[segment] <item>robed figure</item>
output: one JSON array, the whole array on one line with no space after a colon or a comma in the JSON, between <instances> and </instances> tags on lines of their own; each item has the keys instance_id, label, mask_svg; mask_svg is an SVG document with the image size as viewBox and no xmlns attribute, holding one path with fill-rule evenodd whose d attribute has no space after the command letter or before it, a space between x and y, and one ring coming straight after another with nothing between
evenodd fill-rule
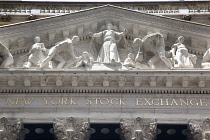
<instances>
[{"instance_id":1,"label":"robed figure","mask_svg":"<svg viewBox=\"0 0 210 140\"><path fill-rule=\"evenodd\" d=\"M114 30L117 30L117 27L112 25L111 23L107 23L106 26L107 29L104 30L98 33L90 34L90 35L92 38L91 42L90 49L91 54L97 58L97 62L108 64L116 64L121 62L120 59L118 51L118 47L121 47L125 49L127 47L127 43L125 37L126 30L122 31L124 32L118 32Z\"/></svg>"}]
</instances>

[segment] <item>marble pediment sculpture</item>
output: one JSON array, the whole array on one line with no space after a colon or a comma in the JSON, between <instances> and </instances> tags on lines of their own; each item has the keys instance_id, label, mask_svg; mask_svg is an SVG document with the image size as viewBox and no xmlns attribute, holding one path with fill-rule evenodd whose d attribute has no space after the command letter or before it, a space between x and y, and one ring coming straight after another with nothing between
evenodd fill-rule
<instances>
[{"instance_id":1,"label":"marble pediment sculpture","mask_svg":"<svg viewBox=\"0 0 210 140\"><path fill-rule=\"evenodd\" d=\"M95 34L91 35L92 39L91 40L90 52L91 52L97 56L97 60L95 61L102 63L109 64L113 64L113 65L121 62L120 57L118 50L118 47L120 47L119 43L122 39L124 41L123 44L123 45L125 48L127 43L125 38L126 30L125 30L122 32L118 32L113 29L114 28L111 22L106 24L106 29L98 33L93 33ZM97 49L97 46L93 45L93 41L95 40L99 45ZM117 28L116 25L115 27ZM97 51L98 50L100 51Z\"/></svg>"},{"instance_id":2,"label":"marble pediment sculpture","mask_svg":"<svg viewBox=\"0 0 210 140\"><path fill-rule=\"evenodd\" d=\"M5 45L0 42L0 68L8 68L12 66L14 62L14 61L13 57L9 50Z\"/></svg>"},{"instance_id":3,"label":"marble pediment sculpture","mask_svg":"<svg viewBox=\"0 0 210 140\"><path fill-rule=\"evenodd\" d=\"M126 9L110 5L106 5L69 14L36 20L0 27L0 41L2 45L0 63L2 68L37 69L70 69L93 70L128 70L151 69L183 69L206 68L209 62L207 52L202 62L204 53L210 46L210 29L208 25L203 25L170 18L161 16L157 16ZM178 37L178 43L176 41Z\"/></svg>"},{"instance_id":4,"label":"marble pediment sculpture","mask_svg":"<svg viewBox=\"0 0 210 140\"><path fill-rule=\"evenodd\" d=\"M171 48L172 58L173 64L176 69L176 67L179 68L193 68L196 63L196 59L197 59L196 55L190 54L187 49L183 43L184 41L184 37L182 36L180 36L177 40L178 43L176 43L171 47L172 49Z\"/></svg>"}]
</instances>

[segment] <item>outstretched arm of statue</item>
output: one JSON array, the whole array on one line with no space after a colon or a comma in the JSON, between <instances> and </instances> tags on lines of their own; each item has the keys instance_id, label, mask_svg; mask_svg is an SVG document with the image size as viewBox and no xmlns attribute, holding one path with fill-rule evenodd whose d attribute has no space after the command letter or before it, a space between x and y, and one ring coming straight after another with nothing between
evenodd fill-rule
<instances>
[{"instance_id":1,"label":"outstretched arm of statue","mask_svg":"<svg viewBox=\"0 0 210 140\"><path fill-rule=\"evenodd\" d=\"M101 37L103 33L104 32L94 33L94 34L91 32L89 32L89 36L92 38L96 38L94 37L98 38L96 37Z\"/></svg>"},{"instance_id":2,"label":"outstretched arm of statue","mask_svg":"<svg viewBox=\"0 0 210 140\"><path fill-rule=\"evenodd\" d=\"M94 33L92 37L101 37L103 33L104 32L100 32L98 33Z\"/></svg>"},{"instance_id":3,"label":"outstretched arm of statue","mask_svg":"<svg viewBox=\"0 0 210 140\"><path fill-rule=\"evenodd\" d=\"M123 32L117 32L115 31L113 32L119 36L124 36L127 32L126 28L125 30L124 28Z\"/></svg>"}]
</instances>

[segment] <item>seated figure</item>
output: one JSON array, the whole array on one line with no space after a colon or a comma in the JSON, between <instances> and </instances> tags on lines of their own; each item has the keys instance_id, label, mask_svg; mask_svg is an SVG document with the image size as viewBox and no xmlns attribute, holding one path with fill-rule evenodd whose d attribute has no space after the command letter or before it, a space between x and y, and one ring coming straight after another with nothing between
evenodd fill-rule
<instances>
[{"instance_id":1,"label":"seated figure","mask_svg":"<svg viewBox=\"0 0 210 140\"><path fill-rule=\"evenodd\" d=\"M174 67L175 68L193 68L196 62L197 57L195 57L197 56L189 53L187 48L186 47L183 43L184 41L184 37L182 36L180 36L177 41L179 42L175 44L170 48L172 48L170 52L172 53L172 59Z\"/></svg>"},{"instance_id":2,"label":"seated figure","mask_svg":"<svg viewBox=\"0 0 210 140\"><path fill-rule=\"evenodd\" d=\"M12 64L13 66L14 61L13 57L8 48L0 42L0 68L9 68Z\"/></svg>"},{"instance_id":3,"label":"seated figure","mask_svg":"<svg viewBox=\"0 0 210 140\"><path fill-rule=\"evenodd\" d=\"M136 62L134 60L134 54L130 53L129 53L127 58L125 60L123 65L127 67L129 69L136 68Z\"/></svg>"},{"instance_id":4,"label":"seated figure","mask_svg":"<svg viewBox=\"0 0 210 140\"><path fill-rule=\"evenodd\" d=\"M28 62L26 62L23 66L23 68L38 67L39 67L39 66L44 59L46 58L47 54L47 50L42 42L41 44L40 41L40 36L39 38L38 36L34 38L34 40L35 44L33 44L31 49L29 53L30 54L28 58Z\"/></svg>"},{"instance_id":5,"label":"seated figure","mask_svg":"<svg viewBox=\"0 0 210 140\"><path fill-rule=\"evenodd\" d=\"M87 51L86 51L81 54L83 55L78 58L78 61L75 67L81 67L92 66L92 62L93 60L90 55Z\"/></svg>"}]
</instances>

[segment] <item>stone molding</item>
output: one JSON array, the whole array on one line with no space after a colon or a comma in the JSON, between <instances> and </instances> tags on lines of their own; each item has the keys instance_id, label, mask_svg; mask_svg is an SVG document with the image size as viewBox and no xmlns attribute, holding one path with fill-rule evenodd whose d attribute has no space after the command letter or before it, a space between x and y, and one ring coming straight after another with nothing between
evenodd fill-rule
<instances>
[{"instance_id":1,"label":"stone molding","mask_svg":"<svg viewBox=\"0 0 210 140\"><path fill-rule=\"evenodd\" d=\"M87 71L55 70L43 70L45 71L38 70L32 71L34 70L10 69L11 70L2 69L0 76L1 79L0 84L0 93L15 93L26 92L45 93L43 92L51 93L55 92L86 93L94 93L96 92L101 93L105 92L118 93L169 93L184 93L197 94L210 93L210 88L209 83L210 77L210 72L206 70L150 70L128 71L93 71L87 72Z\"/></svg>"},{"instance_id":2,"label":"stone molding","mask_svg":"<svg viewBox=\"0 0 210 140\"><path fill-rule=\"evenodd\" d=\"M36 19L38 20L24 22L11 25L3 26L0 27L0 31L4 34L11 34L19 32L23 32L26 31L31 30L31 27L36 27L37 29L42 28L43 28L43 24L50 26L53 26L55 22L57 25L62 24L66 22L72 22L74 23L80 21L78 20L83 20L87 17L95 17L110 16L110 18L116 16L123 18L128 18L134 20L138 20L138 22L148 22L155 25L159 25L163 27L167 27L173 29L175 28L185 30L209 35L210 29L208 25L201 24L197 23L194 23L186 21L162 16L158 16L149 14L128 9L110 5L106 5L104 6L100 6L95 8L91 8L87 10L83 10L73 13L69 14L50 17L42 19Z\"/></svg>"}]
</instances>

